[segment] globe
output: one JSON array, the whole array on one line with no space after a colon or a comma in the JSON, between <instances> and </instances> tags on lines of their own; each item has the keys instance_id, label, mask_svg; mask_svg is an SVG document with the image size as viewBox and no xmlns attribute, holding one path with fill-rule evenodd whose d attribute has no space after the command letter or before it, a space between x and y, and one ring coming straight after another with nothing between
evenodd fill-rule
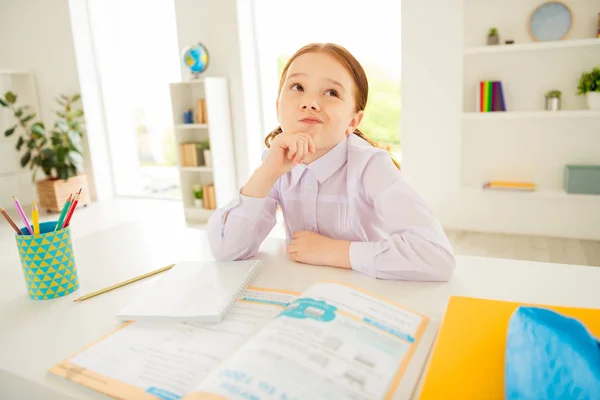
<instances>
[{"instance_id":1,"label":"globe","mask_svg":"<svg viewBox=\"0 0 600 400\"><path fill-rule=\"evenodd\" d=\"M209 57L207 49L200 43L190 46L186 47L183 52L183 62L185 66L189 68L194 77L196 77L201 73L205 71L209 63Z\"/></svg>"}]
</instances>

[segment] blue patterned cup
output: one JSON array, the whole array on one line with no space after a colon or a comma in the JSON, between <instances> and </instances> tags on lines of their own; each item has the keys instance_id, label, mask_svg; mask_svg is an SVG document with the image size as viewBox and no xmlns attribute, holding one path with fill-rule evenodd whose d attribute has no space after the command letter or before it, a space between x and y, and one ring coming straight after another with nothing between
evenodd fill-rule
<instances>
[{"instance_id":1,"label":"blue patterned cup","mask_svg":"<svg viewBox=\"0 0 600 400\"><path fill-rule=\"evenodd\" d=\"M70 226L54 232L57 221L40 222L40 234L30 235L25 227L21 228L22 235L15 235L22 267L28 292L30 298L36 300L45 300L57 298L71 293L79 288L79 281L73 253Z\"/></svg>"}]
</instances>

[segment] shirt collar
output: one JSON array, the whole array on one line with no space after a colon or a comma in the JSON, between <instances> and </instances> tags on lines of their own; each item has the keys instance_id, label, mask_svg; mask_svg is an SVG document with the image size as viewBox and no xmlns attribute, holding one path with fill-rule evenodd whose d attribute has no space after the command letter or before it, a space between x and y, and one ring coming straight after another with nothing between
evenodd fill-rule
<instances>
[{"instance_id":1,"label":"shirt collar","mask_svg":"<svg viewBox=\"0 0 600 400\"><path fill-rule=\"evenodd\" d=\"M315 176L320 183L322 183L330 177L335 172L344 165L347 160L347 141L348 136L346 136L343 141L338 144L325 154L309 164L299 164L292 169L292 184L297 184L306 169L310 170Z\"/></svg>"}]
</instances>

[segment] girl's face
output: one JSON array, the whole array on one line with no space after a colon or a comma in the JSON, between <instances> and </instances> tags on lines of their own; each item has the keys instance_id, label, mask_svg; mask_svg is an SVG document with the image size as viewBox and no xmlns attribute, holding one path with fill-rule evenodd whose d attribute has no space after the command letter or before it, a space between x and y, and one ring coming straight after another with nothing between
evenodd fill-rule
<instances>
[{"instance_id":1,"label":"girl's face","mask_svg":"<svg viewBox=\"0 0 600 400\"><path fill-rule=\"evenodd\" d=\"M345 136L353 132L362 119L363 111L356 111L355 96L356 86L349 72L332 56L323 52L304 53L296 58L288 68L286 77L278 97L277 104L278 119L282 129L285 133L306 132L312 136L316 149L316 153L308 157L304 162L309 163L324 154L343 140Z\"/></svg>"}]
</instances>

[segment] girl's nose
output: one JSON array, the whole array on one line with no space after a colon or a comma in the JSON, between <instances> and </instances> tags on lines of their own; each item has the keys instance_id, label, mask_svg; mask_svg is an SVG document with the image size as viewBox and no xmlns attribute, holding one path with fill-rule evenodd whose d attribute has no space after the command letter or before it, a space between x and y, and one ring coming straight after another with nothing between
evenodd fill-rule
<instances>
[{"instance_id":1,"label":"girl's nose","mask_svg":"<svg viewBox=\"0 0 600 400\"><path fill-rule=\"evenodd\" d=\"M304 110L310 109L317 112L321 109L320 108L317 102L313 100L306 99L302 104L301 102L301 109Z\"/></svg>"}]
</instances>

